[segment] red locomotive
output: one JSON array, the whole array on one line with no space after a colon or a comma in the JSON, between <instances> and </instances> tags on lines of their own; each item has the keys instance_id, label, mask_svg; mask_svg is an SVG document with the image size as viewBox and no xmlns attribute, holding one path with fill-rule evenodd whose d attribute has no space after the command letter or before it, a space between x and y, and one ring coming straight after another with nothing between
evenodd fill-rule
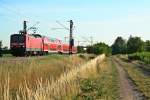
<instances>
[{"instance_id":1,"label":"red locomotive","mask_svg":"<svg viewBox=\"0 0 150 100\"><path fill-rule=\"evenodd\" d=\"M22 32L21 30L19 34L12 34L10 38L10 44L11 52L13 56L22 56L37 55L41 55L51 53L61 53L59 54L65 53L69 53L70 51L69 52L70 47L69 44L66 44L61 41L62 40L57 39L49 38L45 36L43 36L39 34L28 34L27 31L26 21L24 21L24 28ZM71 48L71 53L77 53L77 48L73 46Z\"/></svg>"}]
</instances>

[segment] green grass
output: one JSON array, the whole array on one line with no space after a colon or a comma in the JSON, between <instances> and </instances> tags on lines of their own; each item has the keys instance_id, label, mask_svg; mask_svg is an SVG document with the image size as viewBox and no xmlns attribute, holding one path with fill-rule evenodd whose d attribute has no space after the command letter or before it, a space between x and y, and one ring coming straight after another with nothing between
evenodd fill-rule
<instances>
[{"instance_id":1,"label":"green grass","mask_svg":"<svg viewBox=\"0 0 150 100\"><path fill-rule=\"evenodd\" d=\"M95 77L91 76L85 79L80 78L80 87L81 91L78 95L74 97L74 99L85 100L98 100L96 99L105 100L119 100L119 96L118 89L119 88L118 83L118 73L116 68L110 61L106 61L105 64L106 65L102 65L98 66L100 67L98 72L96 76Z\"/></svg>"},{"instance_id":2,"label":"green grass","mask_svg":"<svg viewBox=\"0 0 150 100\"><path fill-rule=\"evenodd\" d=\"M14 57L10 54L3 54L3 57Z\"/></svg>"},{"instance_id":3,"label":"green grass","mask_svg":"<svg viewBox=\"0 0 150 100\"><path fill-rule=\"evenodd\" d=\"M129 54L128 57L130 60L138 60L142 61L147 64L150 64L150 52L137 52L139 53Z\"/></svg>"}]
</instances>

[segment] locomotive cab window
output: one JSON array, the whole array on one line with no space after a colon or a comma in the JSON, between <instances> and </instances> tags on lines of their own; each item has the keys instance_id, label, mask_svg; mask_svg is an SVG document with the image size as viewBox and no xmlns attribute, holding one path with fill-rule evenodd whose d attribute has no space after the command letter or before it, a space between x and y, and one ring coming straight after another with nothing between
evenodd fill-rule
<instances>
[{"instance_id":1,"label":"locomotive cab window","mask_svg":"<svg viewBox=\"0 0 150 100\"><path fill-rule=\"evenodd\" d=\"M11 38L11 43L23 43L24 41L24 36L20 34L14 34L16 35L12 35Z\"/></svg>"}]
</instances>

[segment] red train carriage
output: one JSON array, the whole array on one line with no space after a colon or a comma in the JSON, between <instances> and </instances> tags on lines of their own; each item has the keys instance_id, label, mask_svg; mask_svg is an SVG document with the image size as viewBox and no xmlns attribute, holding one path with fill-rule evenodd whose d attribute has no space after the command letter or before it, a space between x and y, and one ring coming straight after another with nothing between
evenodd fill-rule
<instances>
[{"instance_id":1,"label":"red train carriage","mask_svg":"<svg viewBox=\"0 0 150 100\"><path fill-rule=\"evenodd\" d=\"M44 46L44 50L43 48L44 52L49 53L61 53L62 51L62 44L61 40L56 39L47 37L43 37L44 42L43 40Z\"/></svg>"},{"instance_id":2,"label":"red train carriage","mask_svg":"<svg viewBox=\"0 0 150 100\"><path fill-rule=\"evenodd\" d=\"M62 53L70 54L69 53L69 45L65 43L63 43L62 46ZM72 50L72 54L78 53L77 52L77 47L74 47L73 45Z\"/></svg>"}]
</instances>

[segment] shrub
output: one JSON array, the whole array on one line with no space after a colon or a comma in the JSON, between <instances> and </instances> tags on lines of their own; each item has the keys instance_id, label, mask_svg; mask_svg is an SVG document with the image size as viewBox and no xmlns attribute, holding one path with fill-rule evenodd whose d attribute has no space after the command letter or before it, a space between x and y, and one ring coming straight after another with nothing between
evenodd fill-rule
<instances>
[{"instance_id":1,"label":"shrub","mask_svg":"<svg viewBox=\"0 0 150 100\"><path fill-rule=\"evenodd\" d=\"M130 60L138 60L142 61L147 64L150 64L150 52L137 52L139 53L129 54L128 57Z\"/></svg>"}]
</instances>

